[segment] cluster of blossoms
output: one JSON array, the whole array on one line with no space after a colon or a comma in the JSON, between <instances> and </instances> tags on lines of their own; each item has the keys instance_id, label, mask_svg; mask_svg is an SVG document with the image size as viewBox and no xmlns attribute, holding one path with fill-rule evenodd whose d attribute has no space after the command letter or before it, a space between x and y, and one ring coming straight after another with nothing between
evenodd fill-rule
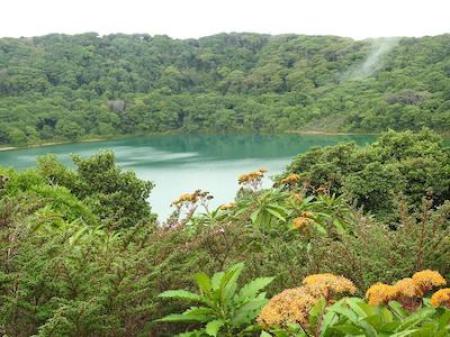
<instances>
[{"instance_id":1,"label":"cluster of blossoms","mask_svg":"<svg viewBox=\"0 0 450 337\"><path fill-rule=\"evenodd\" d=\"M376 283L369 288L365 294L369 304L374 305L382 305L394 300L400 302L404 308L411 311L417 309L422 303L423 296L433 288L445 285L447 281L438 272L430 270L426 270L416 273L410 278L405 278L392 285L380 283ZM440 301L434 301L437 303Z\"/></svg>"},{"instance_id":2,"label":"cluster of blossoms","mask_svg":"<svg viewBox=\"0 0 450 337\"><path fill-rule=\"evenodd\" d=\"M296 185L301 179L300 175L293 173L290 174L284 178L280 180L280 184L284 185L293 186L291 185Z\"/></svg>"},{"instance_id":3,"label":"cluster of blossoms","mask_svg":"<svg viewBox=\"0 0 450 337\"><path fill-rule=\"evenodd\" d=\"M314 223L314 213L307 211L301 213L299 217L294 218L292 222L292 226L294 229L303 230L307 229L309 225Z\"/></svg>"},{"instance_id":4,"label":"cluster of blossoms","mask_svg":"<svg viewBox=\"0 0 450 337\"><path fill-rule=\"evenodd\" d=\"M449 308L450 310L450 288L446 288L438 291L433 294L431 298L431 302L432 306L436 307L440 307L440 306Z\"/></svg>"},{"instance_id":5,"label":"cluster of blossoms","mask_svg":"<svg viewBox=\"0 0 450 337\"><path fill-rule=\"evenodd\" d=\"M313 294L317 297L324 297L327 302L331 302L336 296L336 295L345 293L354 294L357 290L352 281L342 276L337 276L333 274L327 273L322 274L315 274L307 276L303 281L303 285L307 287L310 291Z\"/></svg>"},{"instance_id":6,"label":"cluster of blossoms","mask_svg":"<svg viewBox=\"0 0 450 337\"><path fill-rule=\"evenodd\" d=\"M329 186L322 185L318 187L313 191L317 194L321 194L330 195L330 190Z\"/></svg>"},{"instance_id":7,"label":"cluster of blossoms","mask_svg":"<svg viewBox=\"0 0 450 337\"><path fill-rule=\"evenodd\" d=\"M239 176L238 180L239 184L245 187L249 187L254 190L256 190L261 187L262 181L267 170L263 168L258 169L258 170Z\"/></svg>"},{"instance_id":8,"label":"cluster of blossoms","mask_svg":"<svg viewBox=\"0 0 450 337\"><path fill-rule=\"evenodd\" d=\"M291 200L292 200L296 203L302 203L303 199L304 201L304 196L300 193L296 192L292 192L290 198L291 196Z\"/></svg>"},{"instance_id":9,"label":"cluster of blossoms","mask_svg":"<svg viewBox=\"0 0 450 337\"><path fill-rule=\"evenodd\" d=\"M306 277L303 281L301 287L285 290L272 298L262 310L258 318L258 324L265 329L273 327L284 327L294 323L300 324L302 326L308 326L308 321L309 313L312 307L323 297L328 303L332 303L335 297L338 295L346 293L355 294L356 288L352 282L344 277L331 274L317 274Z\"/></svg>"},{"instance_id":10,"label":"cluster of blossoms","mask_svg":"<svg viewBox=\"0 0 450 337\"><path fill-rule=\"evenodd\" d=\"M191 193L182 193L177 199L172 202L171 206L173 206L180 209L184 207L189 208L196 206L199 202L202 203L212 199L213 197L209 192L200 190L196 190L195 192Z\"/></svg>"},{"instance_id":11,"label":"cluster of blossoms","mask_svg":"<svg viewBox=\"0 0 450 337\"><path fill-rule=\"evenodd\" d=\"M236 207L236 203L232 202L230 202L228 203L223 204L218 208L221 210L228 210L232 209Z\"/></svg>"}]
</instances>

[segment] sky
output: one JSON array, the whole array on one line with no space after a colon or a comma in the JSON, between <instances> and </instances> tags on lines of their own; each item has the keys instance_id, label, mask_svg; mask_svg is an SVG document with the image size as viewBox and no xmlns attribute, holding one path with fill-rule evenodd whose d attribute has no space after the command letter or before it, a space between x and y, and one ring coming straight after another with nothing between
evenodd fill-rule
<instances>
[{"instance_id":1,"label":"sky","mask_svg":"<svg viewBox=\"0 0 450 337\"><path fill-rule=\"evenodd\" d=\"M0 37L8 37L35 36L56 33L74 34L88 32L96 32L102 35L113 33L147 33L152 35L163 34L176 38L196 38L223 32L252 32L276 34L292 33L314 35L333 35L346 36L361 39L372 37L437 35L450 32L450 0L210 0L0 0Z\"/></svg>"}]
</instances>

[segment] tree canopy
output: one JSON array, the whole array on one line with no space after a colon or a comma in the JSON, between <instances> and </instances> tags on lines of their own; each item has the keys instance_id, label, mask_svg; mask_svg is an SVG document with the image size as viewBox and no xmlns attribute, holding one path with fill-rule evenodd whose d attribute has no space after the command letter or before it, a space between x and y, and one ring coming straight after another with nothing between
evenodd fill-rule
<instances>
[{"instance_id":1,"label":"tree canopy","mask_svg":"<svg viewBox=\"0 0 450 337\"><path fill-rule=\"evenodd\" d=\"M111 136L122 134L163 132L172 130L193 131L259 131L317 129L378 132L388 128L418 130L425 126L446 133L450 124L450 35L416 38L354 40L335 36L269 35L242 33L222 34L196 39L179 40L163 36L117 34L102 36L92 32L73 36L56 34L30 38L0 38L0 144L23 144L57 140L73 141L84 137Z\"/></svg>"}]
</instances>

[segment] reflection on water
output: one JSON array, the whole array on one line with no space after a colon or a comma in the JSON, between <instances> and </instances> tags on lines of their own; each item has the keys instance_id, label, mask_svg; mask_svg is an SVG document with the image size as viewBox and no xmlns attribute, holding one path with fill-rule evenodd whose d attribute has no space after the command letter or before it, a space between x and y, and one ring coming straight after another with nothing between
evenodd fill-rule
<instances>
[{"instance_id":1,"label":"reflection on water","mask_svg":"<svg viewBox=\"0 0 450 337\"><path fill-rule=\"evenodd\" d=\"M26 168L35 165L36 157L50 153L54 153L65 163L70 165L70 154L74 153L84 156L88 156L100 150L112 149L115 153L120 166L134 170L140 178L153 181L156 185L150 197L150 202L154 210L164 219L170 212L170 203L182 192L189 192L199 188L209 191L214 195L213 205L218 205L233 199L238 188L236 177L240 174L262 167L266 167L271 175L280 173L295 155L315 146L323 146L352 141L362 144L372 141L373 137L367 136L286 135L175 135L142 137L102 142L62 145L0 152L0 165ZM271 183L266 181L266 185Z\"/></svg>"}]
</instances>

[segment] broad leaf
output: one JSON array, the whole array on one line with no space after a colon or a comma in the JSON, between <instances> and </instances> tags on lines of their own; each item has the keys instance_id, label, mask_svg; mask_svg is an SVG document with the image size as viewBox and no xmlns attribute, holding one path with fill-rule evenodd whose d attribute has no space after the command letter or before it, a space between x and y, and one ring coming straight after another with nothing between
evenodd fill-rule
<instances>
[{"instance_id":1,"label":"broad leaf","mask_svg":"<svg viewBox=\"0 0 450 337\"><path fill-rule=\"evenodd\" d=\"M211 280L207 274L202 272L196 274L195 277L196 282L199 288L203 294L208 294L211 290L212 289Z\"/></svg>"},{"instance_id":2,"label":"broad leaf","mask_svg":"<svg viewBox=\"0 0 450 337\"><path fill-rule=\"evenodd\" d=\"M208 302L206 298L205 298L200 295L184 290L169 290L159 294L158 298L159 297L164 298L179 299L188 301L206 303Z\"/></svg>"},{"instance_id":3,"label":"broad leaf","mask_svg":"<svg viewBox=\"0 0 450 337\"><path fill-rule=\"evenodd\" d=\"M274 278L272 277L262 277L254 280L248 283L243 287L241 289L239 293L239 297L242 298L253 298L262 290L274 280Z\"/></svg>"},{"instance_id":4,"label":"broad leaf","mask_svg":"<svg viewBox=\"0 0 450 337\"><path fill-rule=\"evenodd\" d=\"M214 320L212 321L211 321L207 324L205 329L206 333L210 336L216 337L221 327L224 326L225 322L222 320Z\"/></svg>"}]
</instances>

